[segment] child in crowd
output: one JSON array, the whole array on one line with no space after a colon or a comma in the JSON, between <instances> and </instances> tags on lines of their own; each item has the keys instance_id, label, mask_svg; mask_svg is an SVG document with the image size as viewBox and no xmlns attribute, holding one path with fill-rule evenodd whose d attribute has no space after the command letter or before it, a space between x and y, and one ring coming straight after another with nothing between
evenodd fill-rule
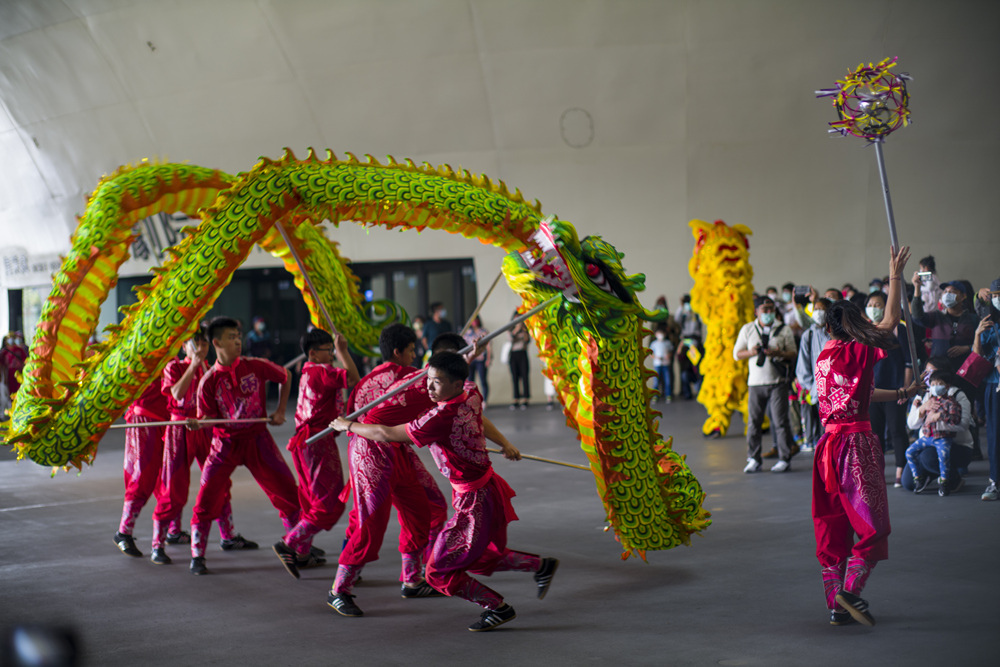
<instances>
[{"instance_id":1,"label":"child in crowd","mask_svg":"<svg viewBox=\"0 0 1000 667\"><path fill-rule=\"evenodd\" d=\"M357 384L360 378L344 337L338 333L335 338L322 329L314 329L301 337L301 348L308 358L302 369L295 421L296 431L288 446L299 478L299 498L301 514L298 522L273 548L288 572L299 579L298 569L325 563L320 554L311 553L313 537L322 530L330 530L343 513L344 503L340 498L344 485L343 471L335 431L310 444L306 441L311 435L325 429L330 421L344 413L345 390ZM334 352L344 368L333 367Z\"/></svg>"},{"instance_id":2,"label":"child in crowd","mask_svg":"<svg viewBox=\"0 0 1000 667\"><path fill-rule=\"evenodd\" d=\"M426 570L427 582L436 590L474 602L485 609L478 621L469 626L469 631L488 631L514 619L517 613L499 594L469 576L469 572L488 576L496 571L533 571L539 600L545 596L558 566L559 560L511 550L506 547L507 524L517 518L510 501L515 493L493 469L486 449L481 397L473 385L466 383L468 364L460 355L448 351L431 356L426 384L429 396L438 405L411 423L392 427L376 424L365 424L338 418L332 426L369 439L384 442L411 443L430 447L441 472L452 484L454 513L436 539ZM512 461L520 458L519 451L503 438L501 445L504 456Z\"/></svg>"},{"instance_id":3,"label":"child in crowd","mask_svg":"<svg viewBox=\"0 0 1000 667\"><path fill-rule=\"evenodd\" d=\"M920 437L906 449L906 460L914 479L914 493L920 493L930 484L930 479L919 463L920 452L926 448L933 447L937 451L939 476L937 480L939 495L944 496L949 494L948 477L953 437L961 428L962 416L962 408L958 400L949 393L955 388L950 385L949 374L942 371L935 371L930 376L927 394L923 398L918 397L914 399L908 418L908 427L915 430L919 428Z\"/></svg>"},{"instance_id":4,"label":"child in crowd","mask_svg":"<svg viewBox=\"0 0 1000 667\"><path fill-rule=\"evenodd\" d=\"M125 487L123 509L118 530L113 539L120 550L128 556L139 557L143 555L135 545L132 535L139 513L151 496L156 493L158 505L163 491L158 483L163 455L164 426L152 426L126 428L123 474ZM161 380L158 376L126 411L125 420L127 424L167 421L167 405L161 390ZM152 546L157 547L155 535Z\"/></svg>"},{"instance_id":5,"label":"child in crowd","mask_svg":"<svg viewBox=\"0 0 1000 667\"><path fill-rule=\"evenodd\" d=\"M265 424L258 422L216 424L212 432L211 451L202 470L201 483L192 516L191 573L197 575L209 574L205 562L205 552L212 521L220 516L231 486L230 478L237 465L246 465L278 511L287 531L298 522L300 513L295 479L283 458ZM273 425L284 424L291 379L287 370L269 361L241 356L242 341L239 323L230 317L216 317L208 324L208 334L216 353L217 361L204 375L198 388L198 419L212 419L247 420L265 418ZM278 408L270 416L266 414L265 381L281 383Z\"/></svg>"},{"instance_id":6,"label":"child in crowd","mask_svg":"<svg viewBox=\"0 0 1000 667\"><path fill-rule=\"evenodd\" d=\"M668 403L672 403L672 383L674 346L668 338L666 327L660 326L656 330L650 345L653 356L654 369L657 374L657 383L656 388L660 395L660 400Z\"/></svg>"},{"instance_id":7,"label":"child in crowd","mask_svg":"<svg viewBox=\"0 0 1000 667\"><path fill-rule=\"evenodd\" d=\"M156 564L169 564L171 560L164 551L164 544L190 543L190 534L180 529L182 512L187 501L190 485L190 468L195 459L202 468L212 445L208 431L179 423L166 427L160 481L163 491L153 515L154 525L152 562ZM204 329L200 327L193 336L183 344L184 359L172 359L165 368L162 377L162 393L166 400L168 412L172 421L194 420L197 412L197 388L206 370L206 360L208 352L208 340ZM220 531L222 550L256 549L259 545L244 538L235 531L229 492L217 520Z\"/></svg>"},{"instance_id":8,"label":"child in crowd","mask_svg":"<svg viewBox=\"0 0 1000 667\"><path fill-rule=\"evenodd\" d=\"M817 298L813 304L811 326L804 331L801 339L796 366L796 377L803 391L805 404L802 409L804 429L802 451L808 452L814 449L823 432L823 428L819 415L815 378L816 362L821 352L829 340L825 325L826 321L826 312L832 302L826 298Z\"/></svg>"}]
</instances>

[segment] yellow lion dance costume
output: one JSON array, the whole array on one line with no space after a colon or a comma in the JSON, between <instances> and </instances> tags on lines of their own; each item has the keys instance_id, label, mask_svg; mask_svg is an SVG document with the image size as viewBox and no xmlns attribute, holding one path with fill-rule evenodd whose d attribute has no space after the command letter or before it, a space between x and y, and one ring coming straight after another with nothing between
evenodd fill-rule
<instances>
[{"instance_id":1,"label":"yellow lion dance costume","mask_svg":"<svg viewBox=\"0 0 1000 667\"><path fill-rule=\"evenodd\" d=\"M713 224L697 219L689 223L696 241L688 270L695 283L691 293L691 307L701 318L705 327L704 355L700 365L703 380L697 400L705 406L709 416L701 428L707 437L716 432L721 436L727 432L733 412L743 413L744 423L748 422L747 387L748 361L734 361L732 351L741 327L754 318L752 277L753 270L749 262L749 243L747 238L753 232L744 225L727 226L721 219Z\"/></svg>"}]
</instances>

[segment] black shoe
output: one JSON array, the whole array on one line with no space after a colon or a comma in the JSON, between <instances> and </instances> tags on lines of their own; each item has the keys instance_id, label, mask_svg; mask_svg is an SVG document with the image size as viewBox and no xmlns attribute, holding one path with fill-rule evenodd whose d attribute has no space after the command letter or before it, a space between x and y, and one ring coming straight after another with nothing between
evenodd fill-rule
<instances>
[{"instance_id":1,"label":"black shoe","mask_svg":"<svg viewBox=\"0 0 1000 667\"><path fill-rule=\"evenodd\" d=\"M326 551L318 547L312 546L310 549L310 554L315 556L320 559L326 555Z\"/></svg>"},{"instance_id":2,"label":"black shoe","mask_svg":"<svg viewBox=\"0 0 1000 667\"><path fill-rule=\"evenodd\" d=\"M132 536L117 531L114 537L114 542L123 553L129 556L136 557L142 557L143 555L140 550L136 547Z\"/></svg>"},{"instance_id":3,"label":"black shoe","mask_svg":"<svg viewBox=\"0 0 1000 667\"><path fill-rule=\"evenodd\" d=\"M154 564L161 565L171 564L173 562L165 552L164 547L157 547L152 550L150 561L151 560Z\"/></svg>"},{"instance_id":4,"label":"black shoe","mask_svg":"<svg viewBox=\"0 0 1000 667\"><path fill-rule=\"evenodd\" d=\"M480 620L469 626L469 630L474 632L491 630L499 626L516 618L516 612L509 604L505 604L497 610L487 610L482 613Z\"/></svg>"},{"instance_id":5,"label":"black shoe","mask_svg":"<svg viewBox=\"0 0 1000 667\"><path fill-rule=\"evenodd\" d=\"M856 622L849 612L840 608L836 610L831 610L830 625L838 626L851 624Z\"/></svg>"},{"instance_id":6,"label":"black shoe","mask_svg":"<svg viewBox=\"0 0 1000 667\"><path fill-rule=\"evenodd\" d=\"M172 545L181 544L190 544L191 540L191 537L189 533L185 531L181 531L180 533L168 533L165 538L165 542Z\"/></svg>"},{"instance_id":7,"label":"black shoe","mask_svg":"<svg viewBox=\"0 0 1000 667\"><path fill-rule=\"evenodd\" d=\"M310 552L304 557L296 557L296 567L301 570L302 569L313 568L322 566L326 564L327 560Z\"/></svg>"},{"instance_id":8,"label":"black shoe","mask_svg":"<svg viewBox=\"0 0 1000 667\"><path fill-rule=\"evenodd\" d=\"M930 482L930 478L926 476L914 478L914 494L919 494L923 491L929 486Z\"/></svg>"},{"instance_id":9,"label":"black shoe","mask_svg":"<svg viewBox=\"0 0 1000 667\"><path fill-rule=\"evenodd\" d=\"M204 557L195 557L191 559L190 568L191 574L200 576L209 574Z\"/></svg>"},{"instance_id":10,"label":"black shoe","mask_svg":"<svg viewBox=\"0 0 1000 667\"><path fill-rule=\"evenodd\" d=\"M279 541L273 545L273 550L285 568L294 578L299 579L300 576L297 565L297 557L294 551L285 545L283 541Z\"/></svg>"},{"instance_id":11,"label":"black shoe","mask_svg":"<svg viewBox=\"0 0 1000 667\"><path fill-rule=\"evenodd\" d=\"M937 481L938 485L938 495L942 497L948 496L950 492L947 479L944 477L939 477Z\"/></svg>"},{"instance_id":12,"label":"black shoe","mask_svg":"<svg viewBox=\"0 0 1000 667\"><path fill-rule=\"evenodd\" d=\"M354 595L344 593L340 594L336 594L330 590L328 596L328 600L327 604L341 615L349 617L358 617L363 616L363 612L358 606L353 603Z\"/></svg>"},{"instance_id":13,"label":"black shoe","mask_svg":"<svg viewBox=\"0 0 1000 667\"><path fill-rule=\"evenodd\" d=\"M226 551L235 550L255 550L259 548L258 543L247 540L242 535L238 534L233 538L228 540L221 540L220 545L222 550Z\"/></svg>"},{"instance_id":14,"label":"black shoe","mask_svg":"<svg viewBox=\"0 0 1000 667\"><path fill-rule=\"evenodd\" d=\"M540 567L534 575L534 579L537 585L537 595L538 599L543 599L549 588L554 575L559 565L559 560L554 558L543 558Z\"/></svg>"},{"instance_id":15,"label":"black shoe","mask_svg":"<svg viewBox=\"0 0 1000 667\"><path fill-rule=\"evenodd\" d=\"M836 596L836 602L843 608L858 622L868 626L875 626L875 620L868 610L869 608L867 601L852 593L845 591L841 591Z\"/></svg>"},{"instance_id":16,"label":"black shoe","mask_svg":"<svg viewBox=\"0 0 1000 667\"><path fill-rule=\"evenodd\" d=\"M444 597L444 594L435 589L425 581L414 587L409 587L404 584L401 588L401 597L408 598Z\"/></svg>"},{"instance_id":17,"label":"black shoe","mask_svg":"<svg viewBox=\"0 0 1000 667\"><path fill-rule=\"evenodd\" d=\"M778 452L776 448L773 447L761 456L765 459L774 458L778 458Z\"/></svg>"}]
</instances>

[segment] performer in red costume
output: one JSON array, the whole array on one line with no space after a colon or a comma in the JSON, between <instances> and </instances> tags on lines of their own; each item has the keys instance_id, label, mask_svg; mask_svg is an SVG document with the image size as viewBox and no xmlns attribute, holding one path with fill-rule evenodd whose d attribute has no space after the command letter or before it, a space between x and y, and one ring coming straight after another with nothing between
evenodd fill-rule
<instances>
[{"instance_id":1,"label":"performer in red costume","mask_svg":"<svg viewBox=\"0 0 1000 667\"><path fill-rule=\"evenodd\" d=\"M812 509L817 547L831 624L840 625L855 621L874 626L875 621L860 594L875 563L887 558L890 526L884 476L884 457L879 439L871 430L867 409L871 401L894 401L912 397L920 388L916 383L905 389L874 389L874 366L897 341L894 330L900 319L901 274L909 256L908 247L891 252L889 293L884 318L877 325L868 321L861 310L848 300L837 301L827 309L826 328L831 339L816 358L816 391L820 416L826 430L816 447L814 457Z\"/></svg>"},{"instance_id":2,"label":"performer in red costume","mask_svg":"<svg viewBox=\"0 0 1000 667\"><path fill-rule=\"evenodd\" d=\"M315 329L301 337L301 348L308 358L302 369L295 420L296 431L288 446L299 478L298 496L302 512L298 522L273 548L287 571L299 579L299 568L325 564L320 553L311 553L313 537L322 530L330 530L341 516L345 505L340 496L344 487L343 471L335 431L312 443L306 442L310 435L325 429L333 419L343 414L346 389L358 383L360 378L344 337L338 333L335 339L326 331ZM333 367L334 350L344 368Z\"/></svg>"},{"instance_id":3,"label":"performer in red costume","mask_svg":"<svg viewBox=\"0 0 1000 667\"><path fill-rule=\"evenodd\" d=\"M220 516L231 487L230 478L237 465L246 465L278 511L287 531L297 523L300 515L295 479L264 423L216 424L212 432L211 450L202 470L200 486L192 517L191 572L196 575L209 574L205 562L205 552L212 521ZM268 417L270 424L283 424L290 390L289 372L280 366L262 359L240 357L242 342L238 321L227 317L217 317L208 324L208 332L218 359L201 380L198 391L198 419L251 419ZM270 416L266 415L265 381L281 383L278 408Z\"/></svg>"},{"instance_id":4,"label":"performer in red costume","mask_svg":"<svg viewBox=\"0 0 1000 667\"><path fill-rule=\"evenodd\" d=\"M481 396L473 383L467 383L468 364L459 354L441 351L428 361L427 391L437 406L410 423L398 426L358 423L339 417L331 426L371 440L428 446L441 472L452 484L454 513L437 537L426 569L427 583L438 591L474 602L485 609L480 619L468 628L472 631L491 630L515 618L516 612L500 595L467 573L489 575L496 571L516 570L534 573L539 599L546 595L559 561L506 548L507 524L517 518L510 501L515 493L493 469L486 448ZM513 461L521 458L518 450L501 436L500 444L505 457ZM331 591L331 604L340 597ZM345 604L354 605L348 598Z\"/></svg>"}]
</instances>

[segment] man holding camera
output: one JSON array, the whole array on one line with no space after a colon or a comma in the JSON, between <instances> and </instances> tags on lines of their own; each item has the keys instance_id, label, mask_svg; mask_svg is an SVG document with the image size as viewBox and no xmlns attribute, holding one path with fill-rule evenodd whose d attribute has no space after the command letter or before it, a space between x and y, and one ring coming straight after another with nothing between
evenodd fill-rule
<instances>
[{"instance_id":1,"label":"man holding camera","mask_svg":"<svg viewBox=\"0 0 1000 667\"><path fill-rule=\"evenodd\" d=\"M792 330L783 324L775 322L775 305L773 300L767 297L758 297L755 301L756 319L744 325L739 332L732 354L736 360L750 360L748 381L750 422L747 429L748 447L748 457L744 472L751 473L761 470L761 452L762 426L768 405L773 419L771 427L776 430L779 460L771 468L772 473L789 471L793 443L788 414L789 383L792 376L790 372L797 354L796 344Z\"/></svg>"}]
</instances>

